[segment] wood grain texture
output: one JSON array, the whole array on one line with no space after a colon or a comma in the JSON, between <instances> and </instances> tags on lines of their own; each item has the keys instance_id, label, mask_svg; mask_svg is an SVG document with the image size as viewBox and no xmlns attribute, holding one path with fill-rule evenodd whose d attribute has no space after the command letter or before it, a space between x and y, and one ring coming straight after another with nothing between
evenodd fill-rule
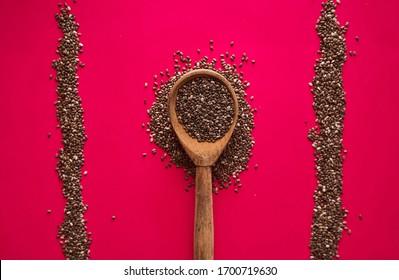
<instances>
[{"instance_id":1,"label":"wood grain texture","mask_svg":"<svg viewBox=\"0 0 399 280\"><path fill-rule=\"evenodd\" d=\"M212 180L211 176L212 172L211 167L196 167L196 185L195 206L194 251L194 260L214 260L214 231L213 214L212 191Z\"/></svg>"}]
</instances>

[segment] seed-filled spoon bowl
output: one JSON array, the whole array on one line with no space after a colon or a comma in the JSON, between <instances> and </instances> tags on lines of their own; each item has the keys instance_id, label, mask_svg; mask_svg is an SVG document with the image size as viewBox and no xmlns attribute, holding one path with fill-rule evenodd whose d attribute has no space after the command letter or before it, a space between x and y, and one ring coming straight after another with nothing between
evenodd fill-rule
<instances>
[{"instance_id":1,"label":"seed-filled spoon bowl","mask_svg":"<svg viewBox=\"0 0 399 280\"><path fill-rule=\"evenodd\" d=\"M194 244L194 259L202 259L206 260L213 259L214 255L214 231L213 216L212 193L212 166L217 160L226 146L234 130L238 116L238 102L234 90L226 78L220 74L212 70L204 69L200 69L190 71L179 78L172 88L169 97L169 114L172 126L182 146L196 167L196 180L195 184L196 192L195 199ZM212 78L219 82L227 88L230 94L234 104L234 113L232 122L229 129L222 138L218 139L214 142L200 142L196 139L192 137L185 131L184 127L179 121L176 112L176 105L179 89L185 84L193 79L202 77L207 78Z\"/></svg>"}]
</instances>

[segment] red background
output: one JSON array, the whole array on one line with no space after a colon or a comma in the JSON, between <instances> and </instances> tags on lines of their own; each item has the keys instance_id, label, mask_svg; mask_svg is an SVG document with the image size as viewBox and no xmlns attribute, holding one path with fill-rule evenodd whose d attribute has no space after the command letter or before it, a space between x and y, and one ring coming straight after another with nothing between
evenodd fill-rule
<instances>
[{"instance_id":1,"label":"red background","mask_svg":"<svg viewBox=\"0 0 399 280\"><path fill-rule=\"evenodd\" d=\"M215 240L215 259L308 259L310 254L308 248L313 207L312 195L316 185L312 147L307 138L308 129L314 124L311 93L308 84L311 80L319 42L314 26L320 13L321 1L200 1L78 1L76 5L69 1L80 25L85 53L80 57L87 67L79 71L80 89L89 139L85 147L87 177L83 179L85 203L90 207L86 214L89 229L93 234L92 259L192 259L193 252L194 190L186 191L183 171L175 168L165 169L159 158L161 151L154 157L149 153L153 147L140 124L149 121L146 112L154 99L151 89L144 89L144 82L152 83L153 75L173 66L172 53L179 49L196 60L198 48L211 57L226 51L240 56L244 52L257 61L255 65L246 65L243 70L251 85L247 92L255 97L251 104L259 109L255 117L255 145L249 171L242 173L241 180L244 186L237 195L231 187L214 198ZM0 1L1 54L0 83L0 157L0 259L63 259L61 248L56 238L57 226L62 222L64 202L61 191L61 184L55 171L57 149L61 146L54 105L56 82L48 79L50 73L55 74L51 64L60 34L54 16L57 11L57 1ZM343 0L338 12L341 25L351 22L346 38L348 50L356 50L357 58L349 57L344 69L344 84L347 95L347 113L345 121L344 144L348 152L344 168L344 206L350 211L347 220L353 235L343 234L339 252L342 259L399 259L398 188L397 172L399 157L398 135L399 118L397 85L399 60L398 1ZM215 52L210 54L208 41L214 39ZM144 151L149 155L144 159L140 156ZM230 41L236 42L232 49L229 45Z\"/></svg>"}]
</instances>

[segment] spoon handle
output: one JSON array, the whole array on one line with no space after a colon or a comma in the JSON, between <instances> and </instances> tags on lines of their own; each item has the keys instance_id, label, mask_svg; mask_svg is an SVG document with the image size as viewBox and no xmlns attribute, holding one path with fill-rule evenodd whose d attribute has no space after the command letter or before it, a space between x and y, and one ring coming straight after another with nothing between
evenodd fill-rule
<instances>
[{"instance_id":1,"label":"spoon handle","mask_svg":"<svg viewBox=\"0 0 399 280\"><path fill-rule=\"evenodd\" d=\"M212 172L211 167L197 166L196 169L196 182L195 189L196 193L195 198L195 217L194 240L194 260L214 260L214 231L213 216L212 193Z\"/></svg>"}]
</instances>

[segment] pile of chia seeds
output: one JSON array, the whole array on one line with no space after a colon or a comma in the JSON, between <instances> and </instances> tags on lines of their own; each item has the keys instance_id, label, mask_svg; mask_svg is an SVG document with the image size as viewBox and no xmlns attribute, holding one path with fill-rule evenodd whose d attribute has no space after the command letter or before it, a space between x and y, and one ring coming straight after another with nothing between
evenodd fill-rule
<instances>
[{"instance_id":1,"label":"pile of chia seeds","mask_svg":"<svg viewBox=\"0 0 399 280\"><path fill-rule=\"evenodd\" d=\"M79 78L77 74L78 66L84 67L84 64L80 62L79 55L82 51L83 45L79 41L80 33L78 34L79 24L75 22L75 15L70 13L71 9L67 4L59 4L60 9L60 13L55 16L58 23L58 27L63 33L63 37L58 39L59 45L56 52L60 57L52 62L53 67L57 73L55 79L58 84L56 91L59 99L55 102L57 110L57 119L60 123L57 127L61 129L63 147L56 156L59 160L56 169L63 186L63 194L66 199L64 220L62 224L59 228L58 236L64 254L67 259L88 259L90 253L89 246L91 240L86 233L87 228L84 214L88 207L83 203L81 182L82 174L82 167L84 164L84 157L83 152L84 144L87 139L85 132L82 103L81 99L78 94L78 80Z\"/></svg>"},{"instance_id":2,"label":"pile of chia seeds","mask_svg":"<svg viewBox=\"0 0 399 280\"><path fill-rule=\"evenodd\" d=\"M186 132L192 137L196 139L200 142L214 142L223 137L230 128L233 121L234 113L234 102L228 89L220 82L212 78L199 77L188 82L181 87L177 95L176 106L176 113L178 120L183 126Z\"/></svg>"},{"instance_id":3,"label":"pile of chia seeds","mask_svg":"<svg viewBox=\"0 0 399 280\"><path fill-rule=\"evenodd\" d=\"M309 131L309 138L313 143L314 153L316 165L317 187L314 194L315 203L313 217L311 238L309 246L311 250L311 259L328 259L339 258L338 245L343 230L347 229L343 220L346 216L347 210L343 209L341 198L343 182L342 168L344 159L342 142L343 132L343 122L345 114L345 93L343 89L342 71L346 58L346 48L344 34L346 33L348 24L340 28L336 13L336 6L333 1L328 0L323 6L321 15L317 22L316 29L321 42L319 53L321 57L316 60L315 71L316 75L310 85L314 99L313 106L316 116L317 125Z\"/></svg>"}]
</instances>

